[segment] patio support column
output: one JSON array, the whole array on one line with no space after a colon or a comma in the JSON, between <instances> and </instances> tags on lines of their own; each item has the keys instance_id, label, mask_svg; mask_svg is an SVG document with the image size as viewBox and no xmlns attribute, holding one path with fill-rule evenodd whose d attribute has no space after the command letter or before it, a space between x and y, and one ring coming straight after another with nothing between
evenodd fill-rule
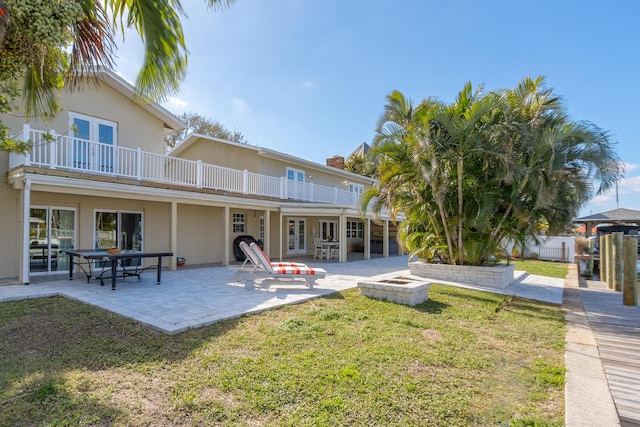
<instances>
[{"instance_id":1,"label":"patio support column","mask_svg":"<svg viewBox=\"0 0 640 427\"><path fill-rule=\"evenodd\" d=\"M339 236L340 241L339 248L339 262L343 263L347 261L347 252L348 248L347 239L346 223L347 223L344 211L339 218L339 230L340 238Z\"/></svg>"},{"instance_id":2,"label":"patio support column","mask_svg":"<svg viewBox=\"0 0 640 427\"><path fill-rule=\"evenodd\" d=\"M389 220L385 219L383 223L383 257L388 259L389 255Z\"/></svg>"},{"instance_id":3,"label":"patio support column","mask_svg":"<svg viewBox=\"0 0 640 427\"><path fill-rule=\"evenodd\" d=\"M370 259L371 239L371 220L370 218L366 218L364 225L364 232L363 230L364 238L364 257L365 261Z\"/></svg>"},{"instance_id":4,"label":"patio support column","mask_svg":"<svg viewBox=\"0 0 640 427\"><path fill-rule=\"evenodd\" d=\"M282 261L283 255L283 248L282 244L283 240L283 217L282 212L280 209L279 216L279 243L278 241L279 254L278 258L281 262Z\"/></svg>"},{"instance_id":5,"label":"patio support column","mask_svg":"<svg viewBox=\"0 0 640 427\"><path fill-rule=\"evenodd\" d=\"M29 256L30 246L29 242L30 212L30 201L31 181L28 177L24 182L24 186L21 193L22 223L22 240L20 256L19 282L25 285L29 285L29 277L30 261Z\"/></svg>"},{"instance_id":6,"label":"patio support column","mask_svg":"<svg viewBox=\"0 0 640 427\"><path fill-rule=\"evenodd\" d=\"M270 231L271 227L270 222L270 211L266 209L264 216L264 238L263 245L265 254L269 257L271 257L270 250L270 244L271 236Z\"/></svg>"},{"instance_id":7,"label":"patio support column","mask_svg":"<svg viewBox=\"0 0 640 427\"><path fill-rule=\"evenodd\" d=\"M230 252L229 248L230 244L230 210L228 206L225 206L224 209L223 227L224 231L223 242L224 242L223 247L224 248L223 255L223 259L222 264L226 266L230 264Z\"/></svg>"},{"instance_id":8,"label":"patio support column","mask_svg":"<svg viewBox=\"0 0 640 427\"><path fill-rule=\"evenodd\" d=\"M171 224L170 229L170 250L174 255L170 259L170 270L177 270L177 264L176 260L178 248L178 243L177 218L177 202L172 201L170 205L171 212L170 213L170 220Z\"/></svg>"}]
</instances>

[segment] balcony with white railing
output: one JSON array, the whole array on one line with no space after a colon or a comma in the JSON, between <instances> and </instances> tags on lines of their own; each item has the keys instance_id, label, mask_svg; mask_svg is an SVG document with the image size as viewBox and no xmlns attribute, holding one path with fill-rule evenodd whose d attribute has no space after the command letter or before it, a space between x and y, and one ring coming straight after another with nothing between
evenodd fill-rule
<instances>
[{"instance_id":1,"label":"balcony with white railing","mask_svg":"<svg viewBox=\"0 0 640 427\"><path fill-rule=\"evenodd\" d=\"M245 195L318 203L353 206L357 206L359 198L357 193L332 187L288 180L284 177L276 177L190 160L128 148L115 146L82 139L76 137L31 129L29 125L25 125L21 136L24 142L31 142L31 151L25 155L10 154L10 169L22 166L26 166L69 171L86 174L108 176L201 189L207 189Z\"/></svg>"}]
</instances>

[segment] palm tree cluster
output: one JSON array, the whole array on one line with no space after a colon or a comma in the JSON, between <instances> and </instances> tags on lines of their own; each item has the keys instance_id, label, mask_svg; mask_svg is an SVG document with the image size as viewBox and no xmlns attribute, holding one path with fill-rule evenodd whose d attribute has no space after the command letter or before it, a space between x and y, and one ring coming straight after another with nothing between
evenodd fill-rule
<instances>
[{"instance_id":1,"label":"palm tree cluster","mask_svg":"<svg viewBox=\"0 0 640 427\"><path fill-rule=\"evenodd\" d=\"M0 0L0 113L15 113L18 81L22 85L23 113L26 117L40 116L46 119L57 112L56 93L60 88L74 89L80 80L92 75L101 68L113 68L116 48L114 40L117 29L132 28L139 34L144 44L144 58L137 77L136 88L139 100L147 102L159 100L177 91L186 74L188 52L184 39L181 18L184 14L180 0ZM6 127L0 121L0 150L25 151L26 147L18 146L8 139ZM205 0L209 8L221 9L232 4L236 0Z\"/></svg>"},{"instance_id":2,"label":"palm tree cluster","mask_svg":"<svg viewBox=\"0 0 640 427\"><path fill-rule=\"evenodd\" d=\"M378 184L363 197L363 207L373 201L378 210L385 208L393 215L402 214L404 218L399 227L399 243L413 255L429 260L439 260L453 264L480 265L501 254L501 244L507 240L522 242L528 237L538 234L543 223L552 232L566 230L580 207L592 197L610 188L622 177L623 168L614 150L611 135L590 122L571 122L560 99L547 88L543 77L523 79L516 88L484 93L481 85L474 90L470 82L466 84L453 103L447 104L430 97L416 105L397 90L388 95L384 113L379 121L370 158L377 165Z\"/></svg>"}]
</instances>

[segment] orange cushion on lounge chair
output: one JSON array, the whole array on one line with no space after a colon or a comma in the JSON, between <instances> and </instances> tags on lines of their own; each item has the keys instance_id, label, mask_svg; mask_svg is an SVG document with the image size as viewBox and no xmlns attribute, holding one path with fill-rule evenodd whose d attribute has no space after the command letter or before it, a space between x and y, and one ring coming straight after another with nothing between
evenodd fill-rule
<instances>
[{"instance_id":1,"label":"orange cushion on lounge chair","mask_svg":"<svg viewBox=\"0 0 640 427\"><path fill-rule=\"evenodd\" d=\"M250 289L254 288L253 279L269 277L275 279L287 278L286 279L304 278L307 286L312 289L315 283L316 278L324 278L326 275L326 271L320 268L313 268L301 263L285 263L287 262L272 263L256 243L252 243L248 246L245 242L240 242L239 246L247 256L247 259L241 268L236 273L236 280L245 282L245 288ZM254 265L251 270L243 269L248 259Z\"/></svg>"},{"instance_id":2,"label":"orange cushion on lounge chair","mask_svg":"<svg viewBox=\"0 0 640 427\"><path fill-rule=\"evenodd\" d=\"M307 275L315 275L315 270L309 267L305 266L273 266L276 273L281 274L286 274Z\"/></svg>"}]
</instances>

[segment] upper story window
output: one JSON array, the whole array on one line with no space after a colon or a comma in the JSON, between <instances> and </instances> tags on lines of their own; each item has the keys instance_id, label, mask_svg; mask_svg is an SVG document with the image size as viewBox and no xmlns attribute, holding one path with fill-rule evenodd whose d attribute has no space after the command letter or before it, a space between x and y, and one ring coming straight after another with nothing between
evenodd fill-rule
<instances>
[{"instance_id":1,"label":"upper story window","mask_svg":"<svg viewBox=\"0 0 640 427\"><path fill-rule=\"evenodd\" d=\"M70 119L70 125L73 130L73 136L79 138L111 145L117 145L117 123L99 118L71 112L69 113Z\"/></svg>"},{"instance_id":2,"label":"upper story window","mask_svg":"<svg viewBox=\"0 0 640 427\"><path fill-rule=\"evenodd\" d=\"M287 167L286 171L288 180L300 182L305 182L305 171L288 167Z\"/></svg>"},{"instance_id":3,"label":"upper story window","mask_svg":"<svg viewBox=\"0 0 640 427\"><path fill-rule=\"evenodd\" d=\"M348 185L348 190L357 194L363 194L364 192L364 185L351 182L349 182Z\"/></svg>"},{"instance_id":4,"label":"upper story window","mask_svg":"<svg viewBox=\"0 0 640 427\"><path fill-rule=\"evenodd\" d=\"M77 113L69 112L70 126L73 133L73 149L68 152L71 157L73 168L97 172L112 173L114 172L115 159L114 148L117 144L117 124L114 122L98 118Z\"/></svg>"}]
</instances>

